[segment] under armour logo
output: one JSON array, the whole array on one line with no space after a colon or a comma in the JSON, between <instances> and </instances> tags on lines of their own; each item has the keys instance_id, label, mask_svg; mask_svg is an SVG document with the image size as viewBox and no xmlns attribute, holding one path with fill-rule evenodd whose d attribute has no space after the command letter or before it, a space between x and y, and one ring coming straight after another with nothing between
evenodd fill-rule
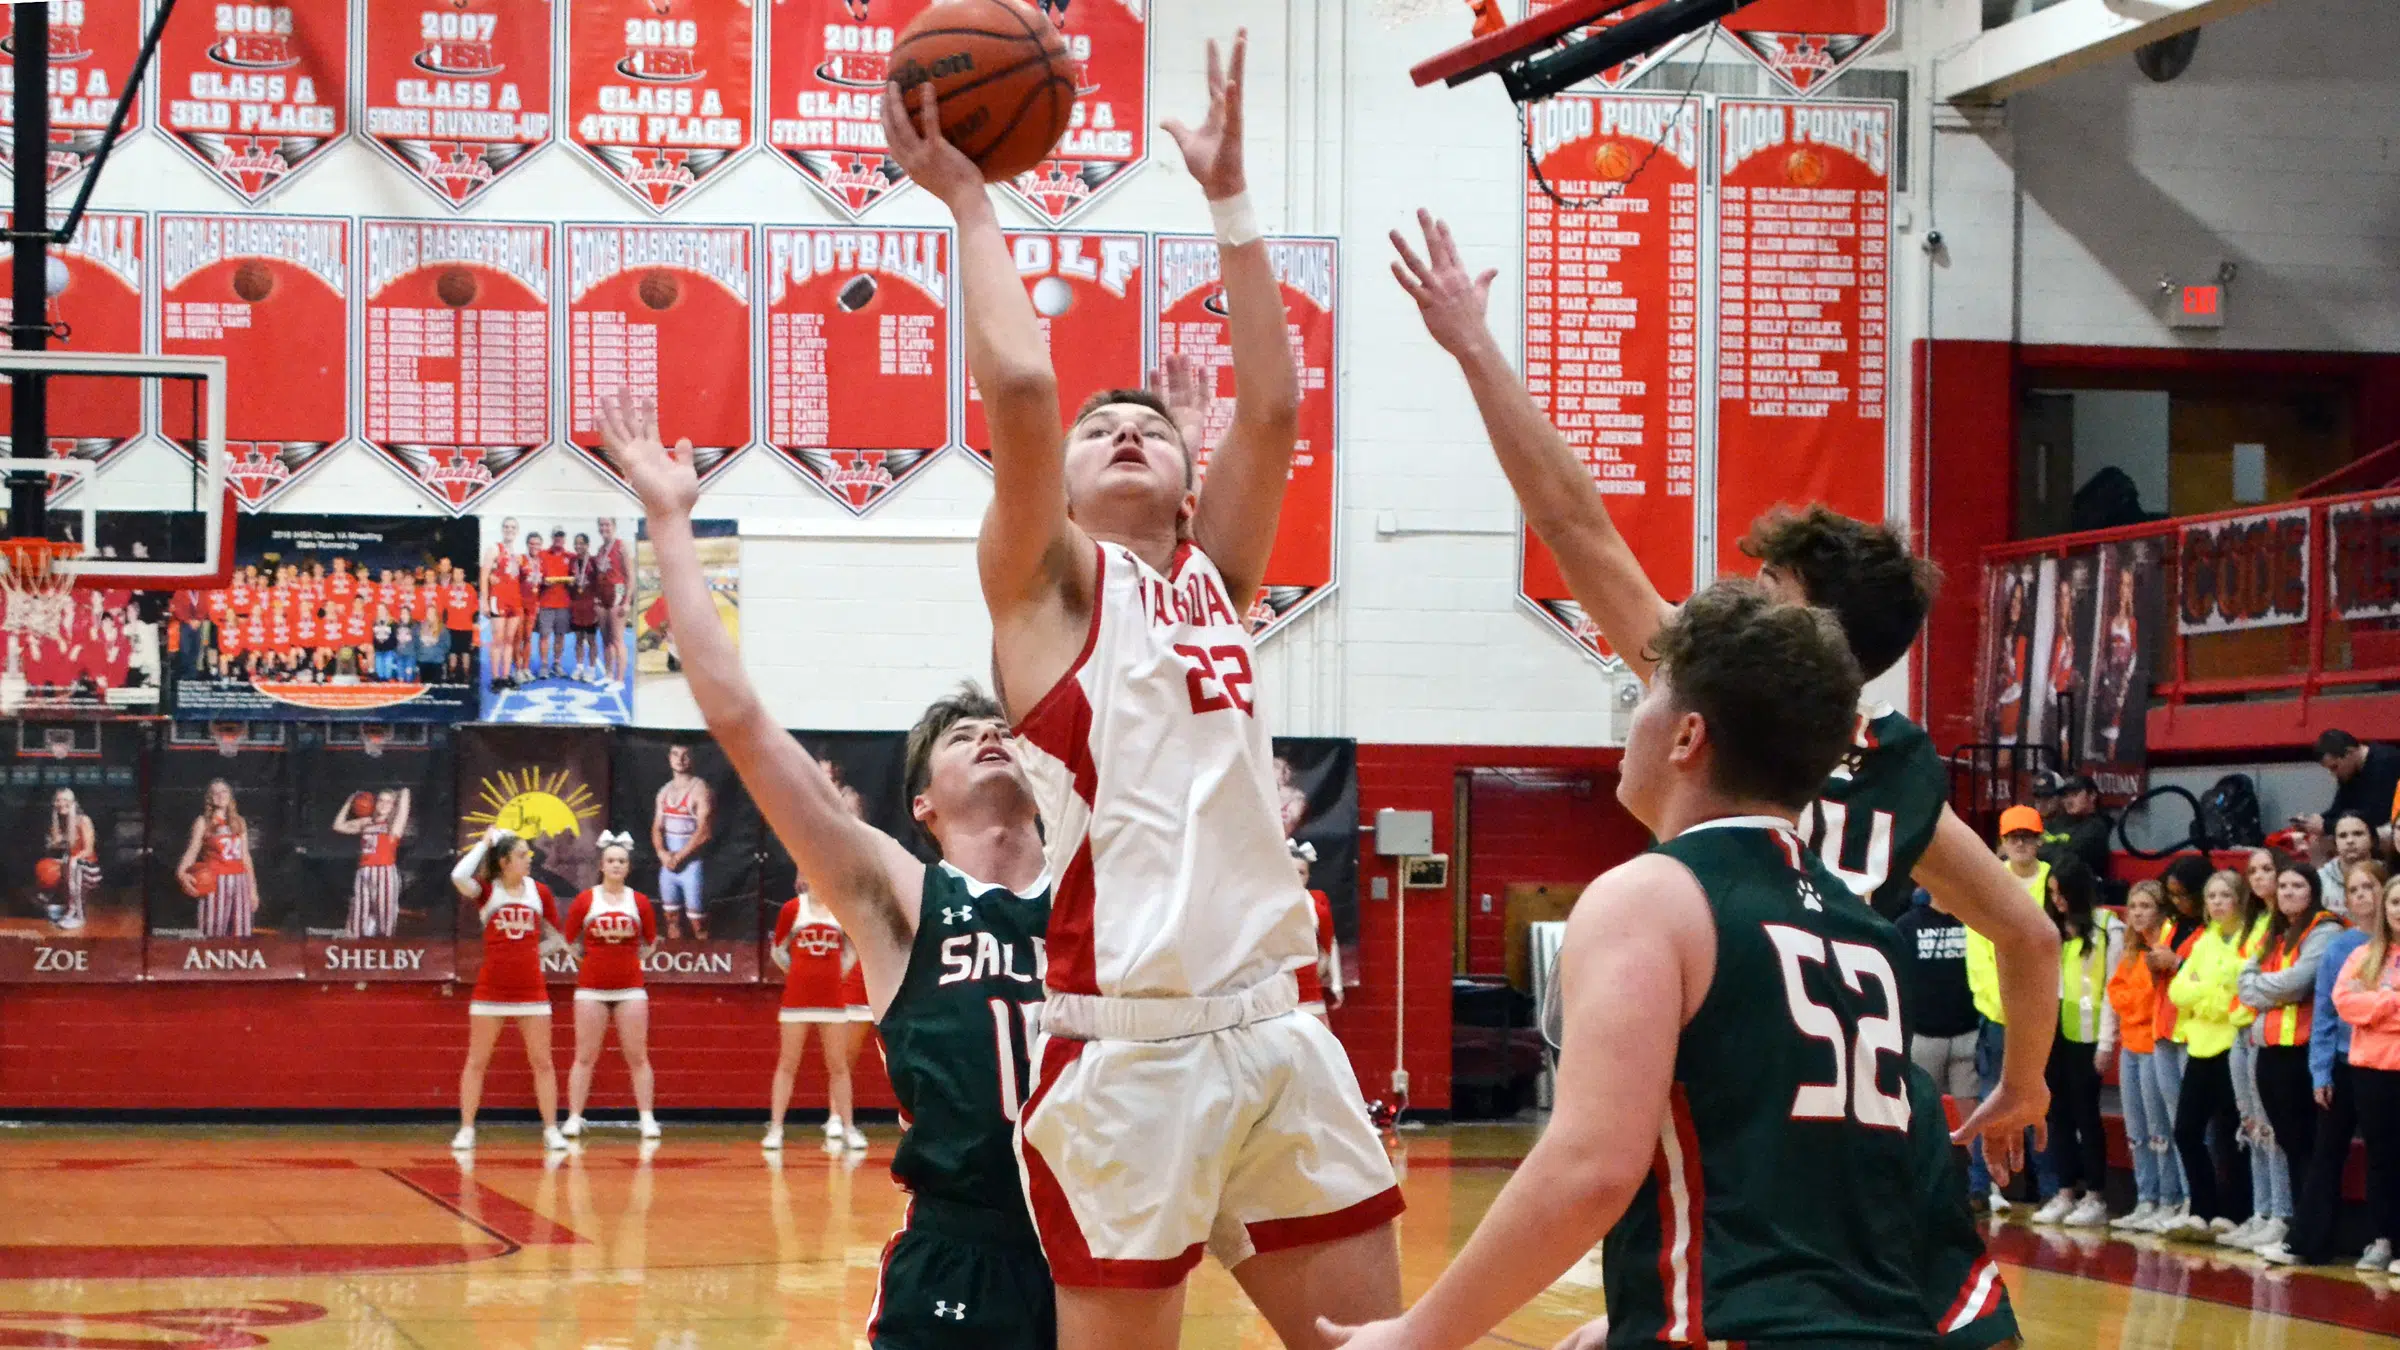
<instances>
[{"instance_id":1,"label":"under armour logo","mask_svg":"<svg viewBox=\"0 0 2400 1350\"><path fill-rule=\"evenodd\" d=\"M954 907L944 906L941 911L945 924L958 924L972 921L974 912L969 904Z\"/></svg>"},{"instance_id":2,"label":"under armour logo","mask_svg":"<svg viewBox=\"0 0 2400 1350\"><path fill-rule=\"evenodd\" d=\"M966 1315L966 1307L964 1303L953 1304L937 1300L933 1316L963 1323Z\"/></svg>"}]
</instances>

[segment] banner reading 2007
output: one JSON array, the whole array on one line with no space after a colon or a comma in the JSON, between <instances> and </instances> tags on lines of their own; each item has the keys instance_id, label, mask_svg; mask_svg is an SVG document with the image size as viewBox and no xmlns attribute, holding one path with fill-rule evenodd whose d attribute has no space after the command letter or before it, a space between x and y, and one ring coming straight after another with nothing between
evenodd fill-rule
<instances>
[{"instance_id":1,"label":"banner reading 2007","mask_svg":"<svg viewBox=\"0 0 2400 1350\"><path fill-rule=\"evenodd\" d=\"M376 0L364 6L365 135L448 207L462 208L552 140L552 0L450 0L445 4Z\"/></svg>"},{"instance_id":2,"label":"banner reading 2007","mask_svg":"<svg viewBox=\"0 0 2400 1350\"><path fill-rule=\"evenodd\" d=\"M1897 132L1897 107L1889 102L1778 103L1726 100L1719 108L1719 370L1716 484L1718 570L1741 571L1740 544L1754 519L1777 504L1820 503L1857 519L1882 520L1886 501L1890 158Z\"/></svg>"},{"instance_id":3,"label":"banner reading 2007","mask_svg":"<svg viewBox=\"0 0 2400 1350\"><path fill-rule=\"evenodd\" d=\"M1573 206L1559 204L1532 181L1526 183L1524 369L1528 385L1609 500L1609 513L1664 596L1689 594L1695 561L1698 390L1696 352L1699 171L1705 145L1697 108L1678 99L1610 94L1569 94L1530 108L1532 144L1544 178ZM1523 537L1520 594L1543 616L1594 655L1613 660L1595 625L1572 598L1552 553L1527 527Z\"/></svg>"},{"instance_id":4,"label":"banner reading 2007","mask_svg":"<svg viewBox=\"0 0 2400 1350\"><path fill-rule=\"evenodd\" d=\"M667 212L753 144L754 0L574 0L568 16L568 133L574 144L634 198L655 212Z\"/></svg>"},{"instance_id":5,"label":"banner reading 2007","mask_svg":"<svg viewBox=\"0 0 2400 1350\"><path fill-rule=\"evenodd\" d=\"M765 231L768 444L854 514L868 510L951 443L951 233L948 229L770 228Z\"/></svg>"},{"instance_id":6,"label":"banner reading 2007","mask_svg":"<svg viewBox=\"0 0 2400 1350\"><path fill-rule=\"evenodd\" d=\"M1041 9L1060 30L1076 66L1078 88L1068 128L1052 157L1002 186L1035 214L1053 224L1066 221L1123 180L1146 157L1149 137L1149 30L1143 0L1041 0Z\"/></svg>"},{"instance_id":7,"label":"banner reading 2007","mask_svg":"<svg viewBox=\"0 0 2400 1350\"><path fill-rule=\"evenodd\" d=\"M318 161L327 147L347 133L350 8L347 0L283 0L279 3L184 3L171 16L157 52L159 121L174 140L246 203L254 204L281 187L297 171Z\"/></svg>"},{"instance_id":8,"label":"banner reading 2007","mask_svg":"<svg viewBox=\"0 0 2400 1350\"><path fill-rule=\"evenodd\" d=\"M1338 241L1325 238L1273 238L1266 242L1281 287L1300 384L1299 429L1277 539L1260 591L1245 619L1254 634L1269 632L1330 589L1335 577L1336 410L1334 377ZM1228 308L1220 278L1218 244L1207 236L1159 235L1155 239L1154 272L1158 298L1158 359L1187 355L1200 360L1209 401L1197 461L1204 477L1210 454L1233 421L1234 401Z\"/></svg>"}]
</instances>

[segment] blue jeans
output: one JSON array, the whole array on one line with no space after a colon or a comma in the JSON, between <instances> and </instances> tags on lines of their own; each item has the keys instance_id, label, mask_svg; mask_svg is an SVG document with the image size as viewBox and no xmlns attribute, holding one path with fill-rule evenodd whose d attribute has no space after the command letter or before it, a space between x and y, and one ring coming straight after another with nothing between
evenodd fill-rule
<instances>
[{"instance_id":1,"label":"blue jeans","mask_svg":"<svg viewBox=\"0 0 2400 1350\"><path fill-rule=\"evenodd\" d=\"M2288 1161L2281 1148L2276 1145L2257 1086L2257 1047L2247 1029L2239 1032L2229 1055L2233 1089L2243 1122L2240 1145L2250 1153L2253 1215L2289 1220L2294 1214L2293 1197Z\"/></svg>"},{"instance_id":2,"label":"blue jeans","mask_svg":"<svg viewBox=\"0 0 2400 1350\"><path fill-rule=\"evenodd\" d=\"M1985 1018L1981 1025L1976 1054L1976 1067L1980 1095L1988 1097L1998 1084L2005 1051L2005 1026ZM2033 1150L2031 1130L2025 1139L2032 1158L2039 1198L2047 1200L2059 1190L2060 1184L2056 1165L2048 1149ZM1979 1140L1970 1148L1969 1195L1983 1195L1991 1189L1992 1179L1980 1144Z\"/></svg>"},{"instance_id":3,"label":"blue jeans","mask_svg":"<svg viewBox=\"0 0 2400 1350\"><path fill-rule=\"evenodd\" d=\"M2173 1154L2172 1131L2174 1104L2180 1089L2180 1064L2175 1062L2176 1047L2169 1041L2151 1053L2123 1053L2119 1065L2120 1091L2128 1150L2132 1156L2137 1202L2172 1206L2186 1200L2180 1162ZM2165 1080L2170 1074L2174 1080L2172 1087ZM2167 1064L2161 1067L2162 1050Z\"/></svg>"}]
</instances>

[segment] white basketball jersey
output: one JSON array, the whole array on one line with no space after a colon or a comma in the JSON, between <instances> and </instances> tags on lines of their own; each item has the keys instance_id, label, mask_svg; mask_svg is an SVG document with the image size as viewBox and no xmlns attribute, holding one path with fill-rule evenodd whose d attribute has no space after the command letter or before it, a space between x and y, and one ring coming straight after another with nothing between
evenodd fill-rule
<instances>
[{"instance_id":1,"label":"white basketball jersey","mask_svg":"<svg viewBox=\"0 0 2400 1350\"><path fill-rule=\"evenodd\" d=\"M1099 544L1097 599L1085 653L1016 729L1044 821L1049 874L1057 878L1048 933L1048 985L1054 991L1122 997L1186 997L1235 993L1315 960L1311 901L1294 879L1280 826L1269 732L1255 710L1253 646L1214 563L1187 541L1164 577L1119 544Z\"/></svg>"}]
</instances>

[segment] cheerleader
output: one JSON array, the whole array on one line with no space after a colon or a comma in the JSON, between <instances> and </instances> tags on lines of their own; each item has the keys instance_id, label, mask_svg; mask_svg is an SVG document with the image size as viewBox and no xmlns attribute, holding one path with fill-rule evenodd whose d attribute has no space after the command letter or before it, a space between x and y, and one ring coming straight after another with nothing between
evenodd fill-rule
<instances>
[{"instance_id":1,"label":"cheerleader","mask_svg":"<svg viewBox=\"0 0 2400 1350\"><path fill-rule=\"evenodd\" d=\"M65 932L84 927L86 893L101 880L97 859L96 830L90 817L81 811L73 790L62 788L54 794L53 807L45 837L44 854L56 865L56 883L45 886L48 916L54 926ZM50 873L43 868L40 874L45 880Z\"/></svg>"},{"instance_id":2,"label":"cheerleader","mask_svg":"<svg viewBox=\"0 0 2400 1350\"><path fill-rule=\"evenodd\" d=\"M771 944L771 957L786 973L780 1011L780 1051L771 1086L770 1123L761 1145L770 1152L782 1149L784 1120L805 1047L808 1026L815 1024L828 1074L830 1109L824 1129L827 1150L864 1150L868 1140L854 1125L851 1067L859 1049L859 1025L872 1020L863 985L863 971L836 920L804 891L782 907Z\"/></svg>"},{"instance_id":3,"label":"cheerleader","mask_svg":"<svg viewBox=\"0 0 2400 1350\"><path fill-rule=\"evenodd\" d=\"M565 1150L568 1141L556 1126L557 1092L551 1046L551 1010L542 964L543 949L555 943L561 946L554 893L531 877L532 851L528 843L513 833L494 828L463 857L450 876L454 886L465 899L478 904L485 952L470 1008L470 1045L460 1082L461 1126L450 1146L461 1153L475 1147L477 1114L486 1070L504 1024L515 1020L525 1045L548 1150Z\"/></svg>"},{"instance_id":4,"label":"cheerleader","mask_svg":"<svg viewBox=\"0 0 2400 1350\"><path fill-rule=\"evenodd\" d=\"M352 905L346 936L353 938L389 938L395 935L402 882L396 854L408 827L410 800L409 789L386 789L373 793L360 792L348 801L331 827L335 832L358 837L360 851L354 880ZM367 810L359 811L360 799L367 801Z\"/></svg>"},{"instance_id":5,"label":"cheerleader","mask_svg":"<svg viewBox=\"0 0 2400 1350\"><path fill-rule=\"evenodd\" d=\"M584 1112L594 1071L613 1015L637 1106L641 1139L656 1140L661 1132L654 1116L654 1077L647 1051L648 1008L642 964L657 945L656 913L650 898L628 887L632 841L629 833L605 831L599 836L601 883L576 897L563 928L566 940L577 947L580 955L575 1003L576 1052L569 1079L569 1115L562 1132L571 1139L585 1132Z\"/></svg>"},{"instance_id":6,"label":"cheerleader","mask_svg":"<svg viewBox=\"0 0 2400 1350\"><path fill-rule=\"evenodd\" d=\"M259 904L252 867L252 836L227 780L216 779L207 786L204 811L194 820L187 845L176 870L185 891L199 901L196 924L202 938L252 937L252 921Z\"/></svg>"},{"instance_id":7,"label":"cheerleader","mask_svg":"<svg viewBox=\"0 0 2400 1350\"><path fill-rule=\"evenodd\" d=\"M1314 845L1290 838L1286 843L1298 882L1311 896L1317 948L1317 963L1297 969L1299 1010L1328 1022L1328 1004L1340 1006L1345 992L1328 896L1321 890L1309 889L1310 874L1317 857Z\"/></svg>"}]
</instances>

